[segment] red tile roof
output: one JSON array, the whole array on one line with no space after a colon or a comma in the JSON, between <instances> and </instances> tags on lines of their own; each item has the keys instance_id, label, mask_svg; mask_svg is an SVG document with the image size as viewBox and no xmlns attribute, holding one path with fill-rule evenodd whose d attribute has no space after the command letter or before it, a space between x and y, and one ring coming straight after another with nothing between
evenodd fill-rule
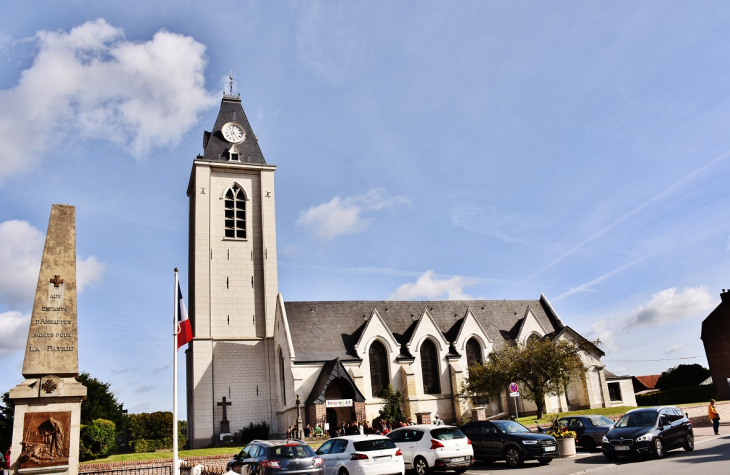
<instances>
[{"instance_id":1,"label":"red tile roof","mask_svg":"<svg viewBox=\"0 0 730 475\"><path fill-rule=\"evenodd\" d=\"M648 389L656 389L656 384L661 375L647 375L645 376L634 376L638 381Z\"/></svg>"}]
</instances>

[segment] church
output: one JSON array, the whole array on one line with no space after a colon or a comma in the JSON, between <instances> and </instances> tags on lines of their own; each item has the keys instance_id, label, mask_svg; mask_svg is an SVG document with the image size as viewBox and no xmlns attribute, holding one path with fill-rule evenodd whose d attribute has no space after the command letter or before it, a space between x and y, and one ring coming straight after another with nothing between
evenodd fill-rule
<instances>
[{"instance_id":1,"label":"church","mask_svg":"<svg viewBox=\"0 0 730 475\"><path fill-rule=\"evenodd\" d=\"M194 337L186 352L186 386L189 447L196 448L215 444L225 433L235 433L252 422L267 421L273 434L283 434L296 420L298 399L304 424L331 424L376 418L382 405L381 394L388 384L401 392L404 413L415 421L427 421L437 413L448 423L459 423L475 414L492 415L511 411L514 403L506 394L495 400L471 401L456 397L471 365L481 361L507 341L525 342L534 336L585 341L583 337L564 324L544 295L532 300L286 302L278 287L274 173L277 168L265 160L238 96L224 94L212 131L203 133L203 154L194 158L187 193L189 200L189 314ZM545 400L547 412L630 404L621 397L621 387L609 377L601 360L604 353L594 345L583 357L587 372L562 394ZM536 410L535 405L518 397L520 414Z\"/></svg>"}]
</instances>

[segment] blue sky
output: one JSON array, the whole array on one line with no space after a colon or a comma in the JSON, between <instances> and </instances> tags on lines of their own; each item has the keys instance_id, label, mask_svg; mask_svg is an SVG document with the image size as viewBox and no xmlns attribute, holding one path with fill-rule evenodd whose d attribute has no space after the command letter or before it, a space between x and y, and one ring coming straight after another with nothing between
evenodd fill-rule
<instances>
[{"instance_id":1,"label":"blue sky","mask_svg":"<svg viewBox=\"0 0 730 475\"><path fill-rule=\"evenodd\" d=\"M81 369L109 383L130 412L170 410L172 268L180 267L183 287L187 286L187 184L193 158L202 151L202 131L212 128L226 77L230 70L267 162L276 165L279 288L286 300L415 299L536 299L544 292L566 324L589 337L603 340L607 369L620 374L653 374L680 363L705 363L699 323L718 303L730 262L730 171L730 48L730 9L725 2L339 2L150 2L4 2L0 26L0 306L2 385L5 391L21 381L20 367L50 205L58 202L76 205L79 265L79 352Z\"/></svg>"}]
</instances>

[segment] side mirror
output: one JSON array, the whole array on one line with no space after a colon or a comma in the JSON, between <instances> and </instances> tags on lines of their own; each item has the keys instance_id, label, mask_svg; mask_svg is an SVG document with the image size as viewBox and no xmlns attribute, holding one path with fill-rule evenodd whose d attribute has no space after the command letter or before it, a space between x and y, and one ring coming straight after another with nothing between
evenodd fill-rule
<instances>
[{"instance_id":1,"label":"side mirror","mask_svg":"<svg viewBox=\"0 0 730 475\"><path fill-rule=\"evenodd\" d=\"M685 417L689 419L689 414L687 413L685 413Z\"/></svg>"}]
</instances>

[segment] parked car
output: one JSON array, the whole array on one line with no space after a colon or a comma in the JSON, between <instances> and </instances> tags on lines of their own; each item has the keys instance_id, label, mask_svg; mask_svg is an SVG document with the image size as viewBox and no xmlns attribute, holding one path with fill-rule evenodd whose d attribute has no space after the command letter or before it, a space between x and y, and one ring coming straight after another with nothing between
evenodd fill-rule
<instances>
[{"instance_id":1,"label":"parked car","mask_svg":"<svg viewBox=\"0 0 730 475\"><path fill-rule=\"evenodd\" d=\"M324 475L405 475L405 469L402 452L388 437L377 435L354 435L334 438L324 443L315 453L323 459Z\"/></svg>"},{"instance_id":2,"label":"parked car","mask_svg":"<svg viewBox=\"0 0 730 475\"><path fill-rule=\"evenodd\" d=\"M431 470L439 471L452 470L458 473L465 472L473 463L473 451L471 442L457 427L440 425L424 425L405 426L394 430L387 435L402 452L405 468L415 470L417 475L424 475Z\"/></svg>"},{"instance_id":3,"label":"parked car","mask_svg":"<svg viewBox=\"0 0 730 475\"><path fill-rule=\"evenodd\" d=\"M557 444L555 438L546 434L534 433L519 423L508 420L494 420L490 421L473 421L461 426L462 432L469 437L472 442L476 458L489 462L499 459L504 459L510 467L516 467L522 465L525 460L535 460L544 465L548 464L558 455Z\"/></svg>"},{"instance_id":4,"label":"parked car","mask_svg":"<svg viewBox=\"0 0 730 475\"><path fill-rule=\"evenodd\" d=\"M243 475L285 475L289 474L304 475L323 475L323 459L315 454L314 450L303 441L291 439L287 440L255 440L243 448L228 464L228 469Z\"/></svg>"},{"instance_id":5,"label":"parked car","mask_svg":"<svg viewBox=\"0 0 730 475\"><path fill-rule=\"evenodd\" d=\"M653 455L658 458L664 457L667 451L681 447L688 451L694 450L694 436L691 423L686 415L678 407L663 407L634 409L626 413L603 438L602 445L604 455L611 460L615 460L622 455Z\"/></svg>"},{"instance_id":6,"label":"parked car","mask_svg":"<svg viewBox=\"0 0 730 475\"><path fill-rule=\"evenodd\" d=\"M558 419L558 424L568 428L568 430L576 432L576 443L588 451L592 451L601 446L603 437L613 425L614 421L604 416L598 415L587 415L583 416L569 416Z\"/></svg>"}]
</instances>

